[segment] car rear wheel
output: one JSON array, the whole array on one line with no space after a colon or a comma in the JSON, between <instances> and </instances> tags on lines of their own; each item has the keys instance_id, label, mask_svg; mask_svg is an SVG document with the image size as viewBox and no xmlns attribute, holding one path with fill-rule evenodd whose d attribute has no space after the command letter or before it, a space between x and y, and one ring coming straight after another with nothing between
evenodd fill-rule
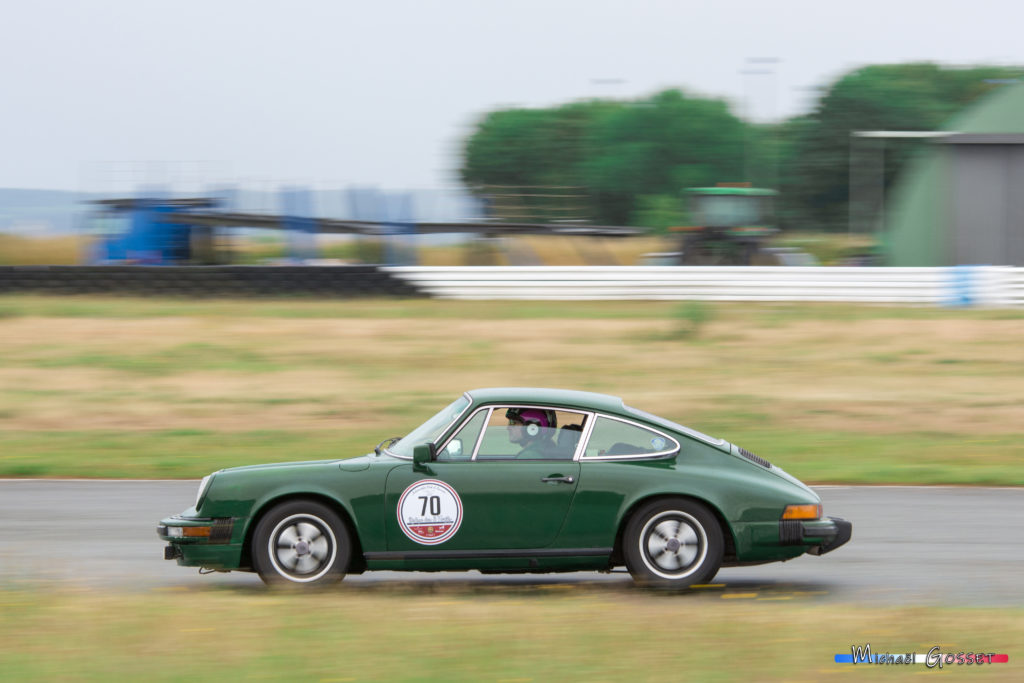
<instances>
[{"instance_id":1,"label":"car rear wheel","mask_svg":"<svg viewBox=\"0 0 1024 683\"><path fill-rule=\"evenodd\" d=\"M322 503L304 500L294 500L275 506L260 519L254 532L251 551L255 569L266 584L276 586L322 586L338 582L344 577L351 555L351 542L346 526L337 513Z\"/></svg>"},{"instance_id":2,"label":"car rear wheel","mask_svg":"<svg viewBox=\"0 0 1024 683\"><path fill-rule=\"evenodd\" d=\"M623 538L626 565L635 581L641 585L668 588L682 588L710 581L721 566L724 545L722 530L715 516L702 504L686 499L656 500L639 508L628 521Z\"/></svg>"}]
</instances>

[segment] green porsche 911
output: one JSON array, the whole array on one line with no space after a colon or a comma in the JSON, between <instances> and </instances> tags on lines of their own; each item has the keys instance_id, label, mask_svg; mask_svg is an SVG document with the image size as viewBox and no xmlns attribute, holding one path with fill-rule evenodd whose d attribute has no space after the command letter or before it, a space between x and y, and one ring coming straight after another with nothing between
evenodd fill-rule
<instances>
[{"instance_id":1,"label":"green porsche 911","mask_svg":"<svg viewBox=\"0 0 1024 683\"><path fill-rule=\"evenodd\" d=\"M347 459L258 465L221 470L202 479L194 507L158 523L157 534L166 542L165 557L182 565L218 570L256 571L267 584L299 586L323 585L366 570L477 570L490 573L605 571L624 565L639 584L679 588L711 581L721 566L751 565L827 553L850 540L851 524L843 519L823 517L820 499L812 490L770 462L732 444L625 405L620 398L588 392L526 388L470 390L406 436L383 441L371 454Z\"/></svg>"}]
</instances>

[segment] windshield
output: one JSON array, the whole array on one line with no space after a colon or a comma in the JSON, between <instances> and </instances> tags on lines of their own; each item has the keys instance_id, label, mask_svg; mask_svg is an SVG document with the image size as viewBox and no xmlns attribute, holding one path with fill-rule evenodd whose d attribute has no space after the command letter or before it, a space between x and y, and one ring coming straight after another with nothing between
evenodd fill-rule
<instances>
[{"instance_id":1,"label":"windshield","mask_svg":"<svg viewBox=\"0 0 1024 683\"><path fill-rule=\"evenodd\" d=\"M462 396L436 414L413 431L385 450L390 454L411 458L415 446L430 442L436 442L441 435L462 413L470 404L469 398Z\"/></svg>"},{"instance_id":2,"label":"windshield","mask_svg":"<svg viewBox=\"0 0 1024 683\"><path fill-rule=\"evenodd\" d=\"M757 225L763 219L761 213L762 197L719 195L699 197L695 203L698 221L703 225L714 227L729 227Z\"/></svg>"}]
</instances>

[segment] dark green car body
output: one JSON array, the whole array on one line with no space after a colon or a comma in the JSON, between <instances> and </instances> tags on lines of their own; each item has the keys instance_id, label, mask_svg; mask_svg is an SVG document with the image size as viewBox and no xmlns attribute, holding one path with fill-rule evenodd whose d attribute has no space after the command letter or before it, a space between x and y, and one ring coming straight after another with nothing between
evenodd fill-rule
<instances>
[{"instance_id":1,"label":"dark green car body","mask_svg":"<svg viewBox=\"0 0 1024 683\"><path fill-rule=\"evenodd\" d=\"M354 574L366 570L476 570L497 572L602 571L628 563L623 548L628 523L638 511L673 499L708 510L721 530L720 565L756 564L827 552L849 540L850 523L820 516L820 499L810 488L766 461L734 445L626 406L619 398L586 392L521 388L471 390L406 438L368 455L342 460L269 464L220 470L204 481L194 507L158 523L158 536L168 543L164 556L184 566L250 571L255 568L257 524L270 511L295 501L310 501L330 509L342 521L350 552L341 571ZM550 433L551 457L515 457L502 437L505 416L516 411L544 415L527 428ZM795 520L782 519L789 505L818 512ZM411 442L427 436L429 447Z\"/></svg>"}]
</instances>

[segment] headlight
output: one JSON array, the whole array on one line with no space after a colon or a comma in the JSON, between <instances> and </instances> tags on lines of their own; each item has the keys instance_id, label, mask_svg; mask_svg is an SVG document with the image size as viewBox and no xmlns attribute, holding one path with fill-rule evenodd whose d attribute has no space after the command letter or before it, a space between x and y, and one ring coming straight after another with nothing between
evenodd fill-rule
<instances>
[{"instance_id":1,"label":"headlight","mask_svg":"<svg viewBox=\"0 0 1024 683\"><path fill-rule=\"evenodd\" d=\"M212 480L216 473L205 476L201 481L197 494L195 502L195 508L198 509L199 505L205 494Z\"/></svg>"},{"instance_id":2,"label":"headlight","mask_svg":"<svg viewBox=\"0 0 1024 683\"><path fill-rule=\"evenodd\" d=\"M209 538L211 534L211 526L190 526L188 527L168 527L167 532L167 536L174 538Z\"/></svg>"}]
</instances>

